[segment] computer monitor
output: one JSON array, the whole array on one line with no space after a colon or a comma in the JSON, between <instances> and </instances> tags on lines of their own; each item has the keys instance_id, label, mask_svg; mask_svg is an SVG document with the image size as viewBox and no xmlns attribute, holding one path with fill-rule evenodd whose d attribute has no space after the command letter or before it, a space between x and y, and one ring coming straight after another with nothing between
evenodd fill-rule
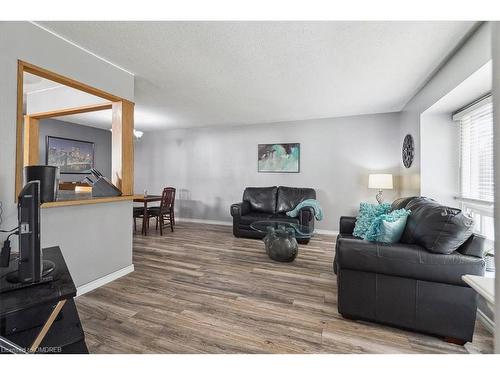
<instances>
[{"instance_id":1,"label":"computer monitor","mask_svg":"<svg viewBox=\"0 0 500 375\"><path fill-rule=\"evenodd\" d=\"M42 277L43 265L41 257L40 238L40 181L31 181L26 184L18 196L19 251L18 272L18 282L23 283L36 283L40 281Z\"/></svg>"},{"instance_id":2,"label":"computer monitor","mask_svg":"<svg viewBox=\"0 0 500 375\"><path fill-rule=\"evenodd\" d=\"M2 292L29 285L50 281L52 277L47 277L54 269L54 263L49 261L43 261L40 240L40 181L29 181L23 188L18 197L18 225L19 247L19 255L17 261L17 271L13 271L6 275L6 279L9 283L15 285L7 286L3 285ZM9 266L12 269L15 265Z\"/></svg>"}]
</instances>

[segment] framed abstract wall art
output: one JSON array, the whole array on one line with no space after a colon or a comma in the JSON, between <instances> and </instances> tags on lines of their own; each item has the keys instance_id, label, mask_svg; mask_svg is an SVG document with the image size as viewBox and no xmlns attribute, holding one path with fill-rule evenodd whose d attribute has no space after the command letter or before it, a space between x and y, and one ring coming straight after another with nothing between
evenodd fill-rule
<instances>
[{"instance_id":1,"label":"framed abstract wall art","mask_svg":"<svg viewBox=\"0 0 500 375\"><path fill-rule=\"evenodd\" d=\"M300 173L300 143L279 143L275 144L258 144L258 172L283 173Z\"/></svg>"}]
</instances>

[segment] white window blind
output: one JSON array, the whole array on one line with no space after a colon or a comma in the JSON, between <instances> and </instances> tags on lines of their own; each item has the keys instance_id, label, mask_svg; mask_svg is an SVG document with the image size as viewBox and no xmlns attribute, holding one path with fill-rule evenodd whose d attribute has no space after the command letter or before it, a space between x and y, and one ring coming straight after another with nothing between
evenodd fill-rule
<instances>
[{"instance_id":1,"label":"white window blind","mask_svg":"<svg viewBox=\"0 0 500 375\"><path fill-rule=\"evenodd\" d=\"M460 122L461 141L460 142L461 193L461 197L486 202L493 202L494 198L493 183L493 110L491 98L486 98L452 117Z\"/></svg>"}]
</instances>

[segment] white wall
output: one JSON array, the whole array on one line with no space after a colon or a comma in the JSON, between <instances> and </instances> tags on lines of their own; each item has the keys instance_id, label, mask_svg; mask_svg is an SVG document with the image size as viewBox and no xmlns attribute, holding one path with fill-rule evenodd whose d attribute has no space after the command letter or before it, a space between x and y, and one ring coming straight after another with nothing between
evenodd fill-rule
<instances>
[{"instance_id":1,"label":"white wall","mask_svg":"<svg viewBox=\"0 0 500 375\"><path fill-rule=\"evenodd\" d=\"M430 197L443 204L453 207L457 206L457 202L454 198L459 195L460 139L460 128L458 124L451 119L451 113L443 114L423 115L421 121L421 145L420 152L421 156L420 160L421 164L421 195Z\"/></svg>"},{"instance_id":2,"label":"white wall","mask_svg":"<svg viewBox=\"0 0 500 375\"><path fill-rule=\"evenodd\" d=\"M500 234L500 204L497 203L500 202L500 132L499 128L500 120L500 22L494 22L492 37L493 76L493 94L494 116L494 144L495 182L495 209L495 232ZM500 278L497 274L495 281L495 315L497 323L495 326L495 353L500 353L500 321ZM495 255L496 270L500 270L500 248L497 240L495 243Z\"/></svg>"},{"instance_id":3,"label":"white wall","mask_svg":"<svg viewBox=\"0 0 500 375\"><path fill-rule=\"evenodd\" d=\"M406 105L401 114L400 143L401 145L406 134L412 134L414 138L416 154L412 167L408 169L401 167L401 196L420 195L420 172L421 168L420 139L421 114L445 95L455 88L468 77L487 63L491 58L491 23L486 23L481 26L417 94Z\"/></svg>"},{"instance_id":4,"label":"white wall","mask_svg":"<svg viewBox=\"0 0 500 375\"><path fill-rule=\"evenodd\" d=\"M405 107L401 114L401 140L408 133L413 134L419 151L416 156L414 166L409 169L402 168L402 195L419 194L430 196L444 203L457 205L452 198L453 191L459 191L459 130L450 120L451 112L479 98L491 89L491 67L489 63L493 57L493 88L496 107L495 129L498 129L500 106L499 93L500 67L500 27L489 22L479 28ZM495 343L495 352L500 354L500 324L496 324ZM495 220L495 232L500 233L500 210L496 207ZM495 160L500 160L498 153L500 146L500 134L496 131ZM500 200L500 180L499 173L496 173L496 201ZM497 291L496 316L500 316L500 305ZM500 280L496 277L496 291L500 290ZM496 256L497 270L500 266L500 257ZM453 142L457 142L455 152ZM492 33L493 26L497 31Z\"/></svg>"},{"instance_id":5,"label":"white wall","mask_svg":"<svg viewBox=\"0 0 500 375\"><path fill-rule=\"evenodd\" d=\"M452 120L452 113L480 98L491 92L492 88L492 63L489 61L441 98L423 113L420 118L420 152L417 151L420 156L420 181L421 195L428 196L450 206L458 206L458 201L453 198L460 194L460 186L459 182L460 174L460 127L458 123Z\"/></svg>"},{"instance_id":6,"label":"white wall","mask_svg":"<svg viewBox=\"0 0 500 375\"><path fill-rule=\"evenodd\" d=\"M160 192L164 186L175 186L178 190L178 208L180 217L222 221L232 221L229 211L230 204L240 201L245 187L279 185L315 188L320 202L325 212L325 219L317 224L317 228L327 230L338 230L339 216L355 214L361 201L375 201L376 191L367 189L369 172L399 173L400 162L399 135L399 114L376 114L350 117L243 126L198 128L147 132L136 145L135 188L138 193L146 189L152 194ZM296 142L301 143L300 173L295 174L257 173L257 144L262 143L283 143ZM397 191L387 192L387 200L395 198Z\"/></svg>"},{"instance_id":7,"label":"white wall","mask_svg":"<svg viewBox=\"0 0 500 375\"><path fill-rule=\"evenodd\" d=\"M134 97L134 77L27 22L0 22L0 190L0 200L3 206L2 228L11 228L17 224L17 213L14 201L15 181L16 128L17 80L17 64L18 58L133 101ZM82 247L82 239L87 239L87 247L100 254L99 258L92 256L92 260L96 265L109 255L110 266L107 271L113 269L117 270L126 262L131 263L132 239L127 237L125 244L120 237L125 227L130 231L130 222L116 220L116 230L110 231L107 225L95 225L105 218L109 206L96 204L86 208L93 213L78 218L78 210L55 208L43 212L42 243L51 238L51 244L64 244L62 250L70 268L78 277L79 282L85 283L92 280L82 277L86 273L92 277L97 277L88 265L89 251ZM131 216L131 203L126 203ZM46 225L55 221L60 225ZM6 237L2 233L0 242Z\"/></svg>"}]
</instances>

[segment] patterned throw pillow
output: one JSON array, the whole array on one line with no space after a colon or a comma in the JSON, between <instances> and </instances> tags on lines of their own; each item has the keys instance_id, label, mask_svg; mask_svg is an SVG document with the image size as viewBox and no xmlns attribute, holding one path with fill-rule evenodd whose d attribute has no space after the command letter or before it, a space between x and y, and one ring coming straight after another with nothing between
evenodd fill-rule
<instances>
[{"instance_id":1,"label":"patterned throw pillow","mask_svg":"<svg viewBox=\"0 0 500 375\"><path fill-rule=\"evenodd\" d=\"M378 204L374 204L363 202L360 204L360 208L359 213L356 219L355 229L354 227L353 235L357 237L363 238L369 229L372 223L377 217L381 215L386 214L390 211L391 204L387 203Z\"/></svg>"},{"instance_id":2,"label":"patterned throw pillow","mask_svg":"<svg viewBox=\"0 0 500 375\"><path fill-rule=\"evenodd\" d=\"M405 209L398 209L386 214L381 215L374 219L370 227L363 238L368 241L374 242L391 243L399 242L405 228L408 216L411 212Z\"/></svg>"}]
</instances>

